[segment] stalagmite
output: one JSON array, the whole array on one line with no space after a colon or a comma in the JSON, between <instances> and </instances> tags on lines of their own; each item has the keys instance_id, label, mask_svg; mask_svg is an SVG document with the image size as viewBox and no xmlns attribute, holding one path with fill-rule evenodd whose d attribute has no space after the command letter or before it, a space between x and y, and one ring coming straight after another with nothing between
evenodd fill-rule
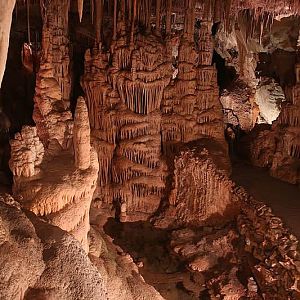
<instances>
[{"instance_id":1,"label":"stalagmite","mask_svg":"<svg viewBox=\"0 0 300 300\"><path fill-rule=\"evenodd\" d=\"M81 170L86 170L90 165L90 127L88 115L88 110L84 98L80 97L77 101L74 120L73 137L74 152L75 160L75 166Z\"/></svg>"},{"instance_id":2,"label":"stalagmite","mask_svg":"<svg viewBox=\"0 0 300 300\"><path fill-rule=\"evenodd\" d=\"M114 7L113 22L113 40L116 40L117 34L117 2L118 4L117 0L114 0Z\"/></svg>"}]
</instances>

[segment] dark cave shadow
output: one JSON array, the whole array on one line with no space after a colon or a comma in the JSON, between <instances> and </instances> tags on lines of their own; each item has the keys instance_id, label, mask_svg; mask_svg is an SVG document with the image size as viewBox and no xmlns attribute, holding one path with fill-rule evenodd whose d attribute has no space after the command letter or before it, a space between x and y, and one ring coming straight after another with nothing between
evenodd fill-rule
<instances>
[{"instance_id":1,"label":"dark cave shadow","mask_svg":"<svg viewBox=\"0 0 300 300\"><path fill-rule=\"evenodd\" d=\"M129 253L135 261L143 261L145 270L156 273L170 273L184 271L184 265L176 257L171 254L168 246L170 241L170 236L169 231L161 229L155 228L148 222L144 221L122 223L110 217L103 228L104 228L105 233L113 238L113 243L121 247L123 251Z\"/></svg>"}]
</instances>

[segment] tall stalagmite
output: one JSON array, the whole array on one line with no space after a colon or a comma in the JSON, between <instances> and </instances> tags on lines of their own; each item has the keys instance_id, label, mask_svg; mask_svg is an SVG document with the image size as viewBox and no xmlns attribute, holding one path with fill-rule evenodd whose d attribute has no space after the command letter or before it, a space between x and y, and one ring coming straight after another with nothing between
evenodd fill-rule
<instances>
[{"instance_id":1,"label":"tall stalagmite","mask_svg":"<svg viewBox=\"0 0 300 300\"><path fill-rule=\"evenodd\" d=\"M80 97L77 101L77 104L75 112L73 132L73 140L74 150L75 162L75 166L81 170L85 170L89 168L90 164L90 127L87 107L84 98Z\"/></svg>"}]
</instances>

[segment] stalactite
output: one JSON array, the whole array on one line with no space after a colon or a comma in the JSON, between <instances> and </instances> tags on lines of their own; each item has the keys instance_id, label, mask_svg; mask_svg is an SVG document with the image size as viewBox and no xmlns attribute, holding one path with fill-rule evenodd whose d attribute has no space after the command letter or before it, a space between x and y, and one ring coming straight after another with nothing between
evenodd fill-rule
<instances>
[{"instance_id":1,"label":"stalactite","mask_svg":"<svg viewBox=\"0 0 300 300\"><path fill-rule=\"evenodd\" d=\"M94 11L94 7L95 5L94 0L90 0L90 9L91 23L94 24L94 16L95 12Z\"/></svg>"},{"instance_id":2,"label":"stalactite","mask_svg":"<svg viewBox=\"0 0 300 300\"><path fill-rule=\"evenodd\" d=\"M132 20L132 0L128 0L127 4L128 2L128 23L131 24Z\"/></svg>"},{"instance_id":3,"label":"stalactite","mask_svg":"<svg viewBox=\"0 0 300 300\"><path fill-rule=\"evenodd\" d=\"M76 0L78 1L77 5L78 3L78 11L79 19L80 23L82 21L83 11L84 0Z\"/></svg>"},{"instance_id":4,"label":"stalactite","mask_svg":"<svg viewBox=\"0 0 300 300\"><path fill-rule=\"evenodd\" d=\"M131 26L130 43L132 48L133 41L134 43L134 39L135 23L136 19L137 5L137 0L133 0L133 13Z\"/></svg>"},{"instance_id":5,"label":"stalactite","mask_svg":"<svg viewBox=\"0 0 300 300\"><path fill-rule=\"evenodd\" d=\"M161 19L161 0L156 0L156 26L155 31L156 29L156 34L159 35L160 33L161 27L160 29Z\"/></svg>"},{"instance_id":6,"label":"stalactite","mask_svg":"<svg viewBox=\"0 0 300 300\"><path fill-rule=\"evenodd\" d=\"M117 2L119 1L115 0L114 1L114 7L113 22L113 40L116 40L117 36Z\"/></svg>"},{"instance_id":7,"label":"stalactite","mask_svg":"<svg viewBox=\"0 0 300 300\"><path fill-rule=\"evenodd\" d=\"M170 35L171 31L171 27L172 23L171 25L172 11L172 0L167 0L167 5L166 22L166 34L169 35Z\"/></svg>"},{"instance_id":8,"label":"stalactite","mask_svg":"<svg viewBox=\"0 0 300 300\"><path fill-rule=\"evenodd\" d=\"M94 0L96 1L95 4L96 13L95 18L95 29L96 41L98 45L101 41L102 28L103 18L103 0Z\"/></svg>"}]
</instances>

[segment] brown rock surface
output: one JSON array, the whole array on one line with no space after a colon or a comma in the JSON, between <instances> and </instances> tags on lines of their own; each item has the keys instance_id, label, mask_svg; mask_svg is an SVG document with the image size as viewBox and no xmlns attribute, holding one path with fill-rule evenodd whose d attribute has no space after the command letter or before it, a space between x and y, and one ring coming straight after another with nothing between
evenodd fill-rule
<instances>
[{"instance_id":1,"label":"brown rock surface","mask_svg":"<svg viewBox=\"0 0 300 300\"><path fill-rule=\"evenodd\" d=\"M191 144L175 156L173 185L169 200L169 207L166 213L159 219L158 224L162 221L162 225L171 216L171 221L180 224L198 226L222 221L233 216L238 212L239 200L234 193L235 184L229 179L230 167L227 158L223 156L222 146L216 143L203 139Z\"/></svg>"},{"instance_id":2,"label":"brown rock surface","mask_svg":"<svg viewBox=\"0 0 300 300\"><path fill-rule=\"evenodd\" d=\"M18 203L13 200L9 195L0 196L0 206L1 222L0 226L1 236L1 243L0 247L1 255L1 281L0 298L6 299L106 299L106 288L103 280L95 268L91 263L80 245L73 237L57 227L51 225L40 220L31 213L25 213L20 208Z\"/></svg>"}]
</instances>

